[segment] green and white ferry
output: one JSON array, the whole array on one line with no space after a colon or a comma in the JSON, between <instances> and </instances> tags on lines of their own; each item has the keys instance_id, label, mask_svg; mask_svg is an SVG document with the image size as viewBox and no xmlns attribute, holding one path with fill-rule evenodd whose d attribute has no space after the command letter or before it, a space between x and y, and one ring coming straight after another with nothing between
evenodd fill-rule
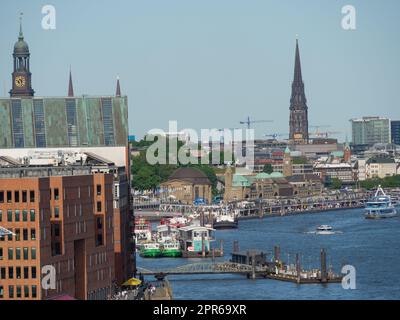
<instances>
[{"instance_id":1,"label":"green and white ferry","mask_svg":"<svg viewBox=\"0 0 400 320\"><path fill-rule=\"evenodd\" d=\"M150 242L152 243L144 243L141 245L140 252L140 256L146 258L151 258L160 257L162 254L160 246L161 245L155 242Z\"/></svg>"},{"instance_id":2,"label":"green and white ferry","mask_svg":"<svg viewBox=\"0 0 400 320\"><path fill-rule=\"evenodd\" d=\"M181 247L179 241L169 241L162 244L162 248L161 252L163 257L180 257L182 256L182 252Z\"/></svg>"}]
</instances>

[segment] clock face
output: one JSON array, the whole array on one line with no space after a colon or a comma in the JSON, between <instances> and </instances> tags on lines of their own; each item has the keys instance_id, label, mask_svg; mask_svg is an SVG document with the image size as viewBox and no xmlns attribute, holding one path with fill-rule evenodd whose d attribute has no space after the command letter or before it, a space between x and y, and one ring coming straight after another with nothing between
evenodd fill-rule
<instances>
[{"instance_id":1,"label":"clock face","mask_svg":"<svg viewBox=\"0 0 400 320\"><path fill-rule=\"evenodd\" d=\"M23 76L17 76L15 79L15 85L18 87L24 87L26 83L25 77Z\"/></svg>"}]
</instances>

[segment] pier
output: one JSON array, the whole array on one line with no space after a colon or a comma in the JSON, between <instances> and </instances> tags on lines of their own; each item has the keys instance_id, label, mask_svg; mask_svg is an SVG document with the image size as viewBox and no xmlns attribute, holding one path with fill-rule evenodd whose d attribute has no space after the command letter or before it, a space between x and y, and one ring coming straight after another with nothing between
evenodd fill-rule
<instances>
[{"instance_id":1,"label":"pier","mask_svg":"<svg viewBox=\"0 0 400 320\"><path fill-rule=\"evenodd\" d=\"M254 250L250 250L245 253L233 252L231 261L221 262L202 262L189 264L167 269L155 269L151 270L138 267L136 272L141 276L154 276L159 280L164 280L165 277L171 275L190 275L213 274L237 274L244 275L249 279L261 278L274 280L285 281L301 284L317 284L340 283L342 280L342 276L334 273L332 270L327 271L326 254L325 249L321 249L321 269L304 270L301 265L299 254L296 254L296 265L288 265L280 259L280 246L274 247L274 256L273 261L269 262L266 259L266 253Z\"/></svg>"}]
</instances>

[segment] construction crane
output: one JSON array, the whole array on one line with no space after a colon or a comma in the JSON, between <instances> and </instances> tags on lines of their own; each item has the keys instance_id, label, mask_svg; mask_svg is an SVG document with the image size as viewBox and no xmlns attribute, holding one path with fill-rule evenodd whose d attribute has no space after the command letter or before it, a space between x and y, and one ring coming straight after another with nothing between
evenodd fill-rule
<instances>
[{"instance_id":1,"label":"construction crane","mask_svg":"<svg viewBox=\"0 0 400 320\"><path fill-rule=\"evenodd\" d=\"M278 137L287 136L288 136L288 133L274 133L272 134L265 134L264 137L270 137L276 140Z\"/></svg>"},{"instance_id":2,"label":"construction crane","mask_svg":"<svg viewBox=\"0 0 400 320\"><path fill-rule=\"evenodd\" d=\"M248 129L252 128L251 127L251 124L262 123L270 123L274 121L270 120L250 120L250 118L248 115L247 120L243 121L240 121L240 124L246 124Z\"/></svg>"}]
</instances>

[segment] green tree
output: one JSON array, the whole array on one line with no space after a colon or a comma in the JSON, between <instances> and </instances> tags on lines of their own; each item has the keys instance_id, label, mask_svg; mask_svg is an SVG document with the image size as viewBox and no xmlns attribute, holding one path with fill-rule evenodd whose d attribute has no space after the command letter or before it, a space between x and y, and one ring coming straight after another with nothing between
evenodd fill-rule
<instances>
[{"instance_id":1,"label":"green tree","mask_svg":"<svg viewBox=\"0 0 400 320\"><path fill-rule=\"evenodd\" d=\"M273 172L273 168L271 164L265 164L263 168L263 172L269 174L271 174Z\"/></svg>"},{"instance_id":2,"label":"green tree","mask_svg":"<svg viewBox=\"0 0 400 320\"><path fill-rule=\"evenodd\" d=\"M342 186L342 182L341 180L337 178L333 178L331 181L331 188L336 189L340 189Z\"/></svg>"}]
</instances>

